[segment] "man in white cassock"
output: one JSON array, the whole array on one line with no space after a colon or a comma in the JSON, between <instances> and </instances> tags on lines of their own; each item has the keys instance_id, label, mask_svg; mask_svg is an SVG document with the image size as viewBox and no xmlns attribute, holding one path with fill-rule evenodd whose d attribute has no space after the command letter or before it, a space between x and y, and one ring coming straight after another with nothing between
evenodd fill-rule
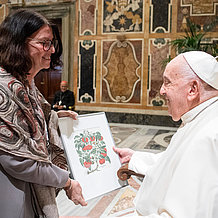
<instances>
[{"instance_id":1,"label":"man in white cassock","mask_svg":"<svg viewBox=\"0 0 218 218\"><path fill-rule=\"evenodd\" d=\"M129 162L129 169L146 175L134 201L136 212L134 216L141 216L149 218L167 218L171 217L176 218L218 218L218 62L214 57L204 52L198 51L191 51L179 55L168 64L163 75L163 83L159 93L164 96L168 105L168 111L174 121L182 120L182 124L172 138L168 148L162 153L156 154L134 151L130 149L124 149L114 148L114 150L120 157L122 163Z\"/></svg>"}]
</instances>

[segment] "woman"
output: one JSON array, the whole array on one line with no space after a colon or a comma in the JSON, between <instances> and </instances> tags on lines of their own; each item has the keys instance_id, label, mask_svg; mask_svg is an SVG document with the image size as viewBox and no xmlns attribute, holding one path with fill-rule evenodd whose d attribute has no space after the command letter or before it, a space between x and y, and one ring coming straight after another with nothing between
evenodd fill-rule
<instances>
[{"instance_id":1,"label":"woman","mask_svg":"<svg viewBox=\"0 0 218 218\"><path fill-rule=\"evenodd\" d=\"M13 218L17 217L22 218L49 217L53 218L58 217L57 207L55 200L55 191L59 188L64 188L68 197L76 204L80 204L84 206L87 204L83 198L81 188L78 182L70 179L67 171L57 166L51 162L50 150L54 153L56 152L52 143L48 143L48 135L53 138L54 129L47 131L47 127L53 126L48 122L46 125L45 118L49 118L48 110L43 111L46 107L47 103L34 84L34 78L39 71L43 69L51 69L60 63L60 56L62 51L62 47L59 35L56 27L48 22L48 20L38 13L30 10L21 9L14 12L7 16L0 26L0 166L1 170L0 175L0 205L1 217ZM60 111L57 116L70 116L75 119L76 113L72 112Z\"/></svg>"}]
</instances>

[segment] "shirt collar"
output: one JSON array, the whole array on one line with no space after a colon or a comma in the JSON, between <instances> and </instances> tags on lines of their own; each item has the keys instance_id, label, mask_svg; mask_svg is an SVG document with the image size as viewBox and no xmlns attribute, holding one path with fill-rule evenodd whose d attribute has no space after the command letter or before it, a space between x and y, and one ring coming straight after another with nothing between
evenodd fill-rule
<instances>
[{"instance_id":1,"label":"shirt collar","mask_svg":"<svg viewBox=\"0 0 218 218\"><path fill-rule=\"evenodd\" d=\"M189 111L187 112L183 115L182 115L181 119L183 123L184 124L185 124L192 121L192 120L206 108L216 101L218 100L218 97L214 97L206 101L195 107Z\"/></svg>"}]
</instances>

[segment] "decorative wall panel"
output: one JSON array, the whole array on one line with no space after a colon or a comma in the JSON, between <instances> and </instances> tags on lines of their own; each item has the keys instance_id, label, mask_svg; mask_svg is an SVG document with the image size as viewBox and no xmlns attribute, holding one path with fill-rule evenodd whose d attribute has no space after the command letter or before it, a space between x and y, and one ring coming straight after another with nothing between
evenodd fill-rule
<instances>
[{"instance_id":1,"label":"decorative wall panel","mask_svg":"<svg viewBox=\"0 0 218 218\"><path fill-rule=\"evenodd\" d=\"M199 1L193 0L179 0L178 3L178 17L177 30L178 32L182 32L186 26L186 19L187 17L191 18L192 22L196 23L200 25L201 25L202 29L206 31L217 32L218 28L217 24L215 28L214 29L214 24L217 19L218 9L218 0L206 0L208 1L202 0L197 0Z\"/></svg>"},{"instance_id":2,"label":"decorative wall panel","mask_svg":"<svg viewBox=\"0 0 218 218\"><path fill-rule=\"evenodd\" d=\"M95 79L96 73L95 74L96 64L96 41L92 40L86 40L82 41L79 41L79 62L78 83L78 101L81 102L94 102L95 100L95 92L96 86L95 82L96 78Z\"/></svg>"},{"instance_id":3,"label":"decorative wall panel","mask_svg":"<svg viewBox=\"0 0 218 218\"><path fill-rule=\"evenodd\" d=\"M3 1L1 5L0 3L0 24L2 22L6 15L6 6L7 5L3 4Z\"/></svg>"},{"instance_id":4,"label":"decorative wall panel","mask_svg":"<svg viewBox=\"0 0 218 218\"><path fill-rule=\"evenodd\" d=\"M185 6L190 7L190 14L191 16L204 15L215 15L216 13L216 6L218 5L218 1L216 0L197 0L199 1L193 0L181 0L181 6Z\"/></svg>"},{"instance_id":5,"label":"decorative wall panel","mask_svg":"<svg viewBox=\"0 0 218 218\"><path fill-rule=\"evenodd\" d=\"M95 35L96 33L96 13L97 9L96 0L79 0L79 13L80 17L79 22L79 29L80 35Z\"/></svg>"},{"instance_id":6,"label":"decorative wall panel","mask_svg":"<svg viewBox=\"0 0 218 218\"><path fill-rule=\"evenodd\" d=\"M149 63L148 70L148 79L149 77L148 84L148 103L146 104L153 106L166 106L165 102L162 96L160 96L160 88L162 84L162 77L164 69L163 65L163 61L165 58L170 56L169 39L159 38L155 38L157 39L150 39L149 42L149 51L148 56L149 60L148 65Z\"/></svg>"},{"instance_id":7,"label":"decorative wall panel","mask_svg":"<svg viewBox=\"0 0 218 218\"><path fill-rule=\"evenodd\" d=\"M170 32L171 18L172 9L171 8L171 0L160 0L162 1L156 0L151 0L152 3L150 7L151 18L150 23L151 28L150 32L155 33L165 33Z\"/></svg>"},{"instance_id":8,"label":"decorative wall panel","mask_svg":"<svg viewBox=\"0 0 218 218\"><path fill-rule=\"evenodd\" d=\"M13 4L21 4L30 6L33 5L42 5L42 6L46 4L47 5L55 3L69 2L73 2L75 0L10 0L10 3Z\"/></svg>"},{"instance_id":9,"label":"decorative wall panel","mask_svg":"<svg viewBox=\"0 0 218 218\"><path fill-rule=\"evenodd\" d=\"M142 52L142 40L135 41L131 40L129 41L116 41L112 42L104 41L103 44L103 66L102 73L102 102L127 103L140 103L140 96L141 98L140 92L141 88Z\"/></svg>"},{"instance_id":10,"label":"decorative wall panel","mask_svg":"<svg viewBox=\"0 0 218 218\"><path fill-rule=\"evenodd\" d=\"M32 0L25 0L25 2L28 6L30 4L34 4L38 3L36 4L43 3L53 3L58 1L56 0L36 0L38 1Z\"/></svg>"},{"instance_id":11,"label":"decorative wall panel","mask_svg":"<svg viewBox=\"0 0 218 218\"><path fill-rule=\"evenodd\" d=\"M10 0L11 4L17 4L22 3L22 0Z\"/></svg>"},{"instance_id":12,"label":"decorative wall panel","mask_svg":"<svg viewBox=\"0 0 218 218\"><path fill-rule=\"evenodd\" d=\"M103 33L107 33L124 32L139 32L143 31L143 4L144 4L143 0L132 0L134 1L126 0L105 0L107 1L102 1L103 3Z\"/></svg>"}]
</instances>

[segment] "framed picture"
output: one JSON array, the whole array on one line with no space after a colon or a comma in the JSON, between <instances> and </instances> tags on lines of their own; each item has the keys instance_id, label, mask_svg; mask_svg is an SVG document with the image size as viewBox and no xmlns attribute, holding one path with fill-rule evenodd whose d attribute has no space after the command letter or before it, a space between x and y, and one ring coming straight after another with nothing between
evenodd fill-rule
<instances>
[{"instance_id":1,"label":"framed picture","mask_svg":"<svg viewBox=\"0 0 218 218\"><path fill-rule=\"evenodd\" d=\"M118 155L114 152L112 148L115 144L104 112L92 113L84 115L79 115L77 120L67 117L63 118L59 118L59 126L64 147L70 170L74 179L78 181L82 188L85 200L91 199L121 187L125 184L117 178L117 171L121 165Z\"/></svg>"}]
</instances>

